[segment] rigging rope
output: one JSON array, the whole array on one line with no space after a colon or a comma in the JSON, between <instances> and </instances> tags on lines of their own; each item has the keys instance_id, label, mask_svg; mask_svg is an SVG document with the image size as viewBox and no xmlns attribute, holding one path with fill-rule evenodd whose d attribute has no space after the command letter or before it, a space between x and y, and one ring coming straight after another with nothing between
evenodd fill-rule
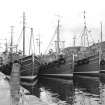
<instances>
[{"instance_id":1,"label":"rigging rope","mask_svg":"<svg viewBox=\"0 0 105 105\"><path fill-rule=\"evenodd\" d=\"M31 36L30 35L29 56L32 49L32 53L35 53L35 41L34 41L34 35L32 31ZM32 45L32 44L34 44ZM32 42L33 42L33 43ZM33 47L33 48L32 47Z\"/></svg>"},{"instance_id":2,"label":"rigging rope","mask_svg":"<svg viewBox=\"0 0 105 105\"><path fill-rule=\"evenodd\" d=\"M17 41L17 44L15 45L19 46L19 43L22 36L23 30L22 28L22 30Z\"/></svg>"},{"instance_id":3,"label":"rigging rope","mask_svg":"<svg viewBox=\"0 0 105 105\"><path fill-rule=\"evenodd\" d=\"M56 29L48 45L47 49L46 49L44 54L46 54L46 52L47 52L49 47L51 44L51 43L53 40L56 34L57 30L58 29Z\"/></svg>"}]
</instances>

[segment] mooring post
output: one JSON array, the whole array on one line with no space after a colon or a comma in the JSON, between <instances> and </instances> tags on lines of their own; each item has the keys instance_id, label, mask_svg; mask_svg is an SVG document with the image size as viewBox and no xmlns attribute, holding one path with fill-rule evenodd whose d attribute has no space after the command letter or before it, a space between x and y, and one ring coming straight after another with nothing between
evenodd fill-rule
<instances>
[{"instance_id":1,"label":"mooring post","mask_svg":"<svg viewBox=\"0 0 105 105\"><path fill-rule=\"evenodd\" d=\"M14 63L12 69L10 80L10 85L11 99L11 105L19 105L20 97L20 67L21 67L19 63Z\"/></svg>"}]
</instances>

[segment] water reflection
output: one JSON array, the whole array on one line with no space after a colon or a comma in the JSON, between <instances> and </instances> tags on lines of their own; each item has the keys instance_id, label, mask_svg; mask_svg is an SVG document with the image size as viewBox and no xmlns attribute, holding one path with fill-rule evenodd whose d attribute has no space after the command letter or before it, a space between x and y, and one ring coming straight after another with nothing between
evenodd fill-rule
<instances>
[{"instance_id":1,"label":"water reflection","mask_svg":"<svg viewBox=\"0 0 105 105\"><path fill-rule=\"evenodd\" d=\"M78 76L80 77L75 77L74 79L75 93L75 98L76 96L75 101L77 104L75 105L103 105L101 104L100 95L100 89L101 91L100 84L101 86L100 78L96 77L84 77Z\"/></svg>"},{"instance_id":2,"label":"water reflection","mask_svg":"<svg viewBox=\"0 0 105 105\"><path fill-rule=\"evenodd\" d=\"M35 85L28 85L24 84L26 85L21 84L21 85L30 92L26 93L26 95L34 95L38 97L40 97L40 91L38 83L38 79L35 80Z\"/></svg>"},{"instance_id":3,"label":"water reflection","mask_svg":"<svg viewBox=\"0 0 105 105\"><path fill-rule=\"evenodd\" d=\"M50 78L40 78L36 80L36 82L35 86L25 86L25 88L29 90L31 93L32 94L38 97L43 101L47 103L49 105L105 105L105 75L104 75L99 78L100 77L93 77L79 76L75 77L71 80L58 79Z\"/></svg>"},{"instance_id":4,"label":"water reflection","mask_svg":"<svg viewBox=\"0 0 105 105\"><path fill-rule=\"evenodd\" d=\"M89 77L79 76L74 78L74 83L75 89L77 89L86 93L90 93L92 97L93 96L99 96L100 92L99 91L100 82L100 78L96 77Z\"/></svg>"},{"instance_id":5,"label":"water reflection","mask_svg":"<svg viewBox=\"0 0 105 105\"><path fill-rule=\"evenodd\" d=\"M39 98L48 104L51 105L103 105L105 104L104 99L105 101L105 86L103 82L101 84L101 79L97 77L84 77L78 76L80 77L76 77L72 80L57 79L45 78L40 78L38 81L38 82L34 88L34 92L37 91L35 95L39 97L41 97ZM103 78L102 80L104 81Z\"/></svg>"},{"instance_id":6,"label":"water reflection","mask_svg":"<svg viewBox=\"0 0 105 105\"><path fill-rule=\"evenodd\" d=\"M105 74L103 74L102 76L101 74L100 81L101 81L100 88L100 94L101 104L104 105L105 105Z\"/></svg>"},{"instance_id":7,"label":"water reflection","mask_svg":"<svg viewBox=\"0 0 105 105\"><path fill-rule=\"evenodd\" d=\"M40 78L39 83L40 88L41 92L40 93L40 97L43 101L47 101L48 104L57 104L68 105L72 105L74 100L73 101L74 97L73 99L74 95L74 93L73 80L65 80L57 79L53 79L49 78L51 79Z\"/></svg>"}]
</instances>

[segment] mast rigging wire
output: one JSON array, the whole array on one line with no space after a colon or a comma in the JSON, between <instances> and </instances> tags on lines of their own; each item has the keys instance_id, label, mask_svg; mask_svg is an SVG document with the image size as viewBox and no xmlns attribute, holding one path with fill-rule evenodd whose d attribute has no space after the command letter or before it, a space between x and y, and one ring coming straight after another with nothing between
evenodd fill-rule
<instances>
[{"instance_id":1,"label":"mast rigging wire","mask_svg":"<svg viewBox=\"0 0 105 105\"><path fill-rule=\"evenodd\" d=\"M51 44L51 43L53 40L56 34L57 30L58 29L56 29L48 45L47 49L46 49L44 54L46 54L46 52L47 52L49 47Z\"/></svg>"}]
</instances>

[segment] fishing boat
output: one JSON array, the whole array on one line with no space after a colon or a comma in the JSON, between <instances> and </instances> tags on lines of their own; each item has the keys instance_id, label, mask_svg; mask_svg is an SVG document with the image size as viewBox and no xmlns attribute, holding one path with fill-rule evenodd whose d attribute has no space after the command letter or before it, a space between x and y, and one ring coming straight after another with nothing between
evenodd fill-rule
<instances>
[{"instance_id":1,"label":"fishing boat","mask_svg":"<svg viewBox=\"0 0 105 105\"><path fill-rule=\"evenodd\" d=\"M33 55L22 57L24 56L19 57L21 56L17 55L18 58L13 60L12 62L8 60L7 64L6 61L4 64L3 61L1 66L0 64L0 71L5 74L8 79L10 79L11 74L12 70L12 65L15 63L19 63L21 66L20 71L20 75L21 85L26 86L26 85L33 86L36 79L37 78L40 65L40 62L38 57Z\"/></svg>"},{"instance_id":2,"label":"fishing boat","mask_svg":"<svg viewBox=\"0 0 105 105\"><path fill-rule=\"evenodd\" d=\"M5 52L1 54L0 61L0 71L6 75L7 77L8 78L9 78L11 74L12 68L13 63L17 63L16 62L20 64L21 65L20 72L20 76L21 82L24 86L25 83L25 85L29 85L29 82L31 86L38 75L38 73L40 65L40 61L38 57L37 56L36 57L34 53L29 55L26 55L25 52L25 13L23 13L23 52L17 52L17 49L14 53L13 46L13 35L12 35L13 33L11 32L11 39L10 52L5 51ZM31 39L32 37L32 33L33 35L32 29L31 27Z\"/></svg>"},{"instance_id":3,"label":"fishing boat","mask_svg":"<svg viewBox=\"0 0 105 105\"><path fill-rule=\"evenodd\" d=\"M105 72L105 42L103 41L102 40L102 23L101 26L101 42L95 43L92 45L87 47L83 46L81 48L83 49L79 51L77 55L77 57L75 57L74 72L74 74L87 75L95 76L99 76L100 71L101 72ZM84 28L82 36L84 40L87 36L86 36L88 31L86 23L86 21L85 21L84 22ZM84 20L85 20L85 15L84 13ZM84 43L86 43L85 40Z\"/></svg>"},{"instance_id":4,"label":"fishing boat","mask_svg":"<svg viewBox=\"0 0 105 105\"><path fill-rule=\"evenodd\" d=\"M66 54L65 51L65 50L67 51L68 49L67 48L61 51L60 46L60 39L59 32L60 34L59 29L59 21L58 19L57 32L56 30L57 37L57 41L55 41L56 43L56 52L52 52L52 50L48 53L50 54L42 55L41 60L42 65L41 66L39 72L39 76L55 77L58 78L56 77L61 78L71 78L73 75L73 68L74 70L73 63L73 53Z\"/></svg>"},{"instance_id":5,"label":"fishing boat","mask_svg":"<svg viewBox=\"0 0 105 105\"><path fill-rule=\"evenodd\" d=\"M95 51L95 53L93 53L93 52L88 55L87 54L84 58L78 59L78 57L75 61L74 72L74 74L79 74L83 75L81 74L86 75L84 74L88 75L86 74L91 75L99 75L99 73L104 73L105 71L105 58L104 60L105 56L105 52L103 50L101 55L99 51ZM101 45L105 46L105 42L102 42ZM98 44L99 46L99 43Z\"/></svg>"}]
</instances>

